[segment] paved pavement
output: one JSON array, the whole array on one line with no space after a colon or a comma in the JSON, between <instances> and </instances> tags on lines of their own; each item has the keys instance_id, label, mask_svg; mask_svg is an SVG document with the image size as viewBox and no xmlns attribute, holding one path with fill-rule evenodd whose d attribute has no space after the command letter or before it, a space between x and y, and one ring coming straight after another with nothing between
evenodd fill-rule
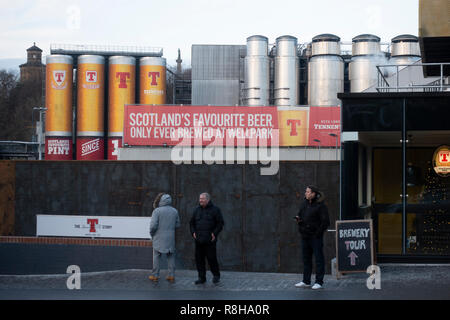
<instances>
[{"instance_id":1,"label":"paved pavement","mask_svg":"<svg viewBox=\"0 0 450 320\"><path fill-rule=\"evenodd\" d=\"M104 300L267 300L413 300L417 299L434 300L450 300L450 265L416 265L380 264L381 274L381 289L368 290L367 285L368 273L346 274L339 280L329 274L325 276L324 290L298 289L293 285L301 280L301 274L257 273L222 271L221 282L217 284L212 284L212 275L208 272L206 284L194 285L198 273L192 270L177 270L175 284L165 280L167 271L162 269L160 282L154 283L147 279L151 270L128 270L81 273L81 290L69 290L66 285L70 274L54 275L0 275L0 300Z\"/></svg>"}]
</instances>

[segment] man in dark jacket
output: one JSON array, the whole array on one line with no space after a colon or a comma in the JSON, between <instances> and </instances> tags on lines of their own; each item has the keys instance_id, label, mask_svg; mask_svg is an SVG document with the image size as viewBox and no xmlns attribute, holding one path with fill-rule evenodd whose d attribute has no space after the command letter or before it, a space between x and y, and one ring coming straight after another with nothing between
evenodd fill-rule
<instances>
[{"instance_id":1,"label":"man in dark jacket","mask_svg":"<svg viewBox=\"0 0 450 320\"><path fill-rule=\"evenodd\" d=\"M327 206L323 202L322 195L316 187L312 186L307 186L305 193L305 201L301 204L300 209L296 218L300 234L302 235L302 251L304 267L303 281L295 285L296 287L307 288L311 287L312 259L313 254L316 260L316 276L315 283L312 289L321 289L323 285L323 281L325 272L325 261L323 251L323 235L330 224Z\"/></svg>"},{"instance_id":2,"label":"man in dark jacket","mask_svg":"<svg viewBox=\"0 0 450 320\"><path fill-rule=\"evenodd\" d=\"M207 259L213 276L213 283L218 283L220 280L220 273L216 253L216 249L217 237L223 228L224 222L220 209L213 204L208 193L201 193L199 200L199 206L194 211L190 223L190 230L192 235L195 240L195 252L196 264L198 272L198 279L194 284L201 284L206 282L206 275L205 258Z\"/></svg>"}]
</instances>

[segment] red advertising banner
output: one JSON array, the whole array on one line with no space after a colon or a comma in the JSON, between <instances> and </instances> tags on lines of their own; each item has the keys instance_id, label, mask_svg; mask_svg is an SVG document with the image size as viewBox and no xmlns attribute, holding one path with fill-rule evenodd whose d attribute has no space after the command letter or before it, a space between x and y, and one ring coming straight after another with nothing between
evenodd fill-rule
<instances>
[{"instance_id":1,"label":"red advertising banner","mask_svg":"<svg viewBox=\"0 0 450 320\"><path fill-rule=\"evenodd\" d=\"M308 146L334 147L340 144L340 106L334 107L310 107L309 116L309 135Z\"/></svg>"},{"instance_id":2,"label":"red advertising banner","mask_svg":"<svg viewBox=\"0 0 450 320\"><path fill-rule=\"evenodd\" d=\"M120 137L110 137L109 136L108 141L107 160L117 160L118 158L119 147L120 149L122 146L122 138Z\"/></svg>"},{"instance_id":3,"label":"red advertising banner","mask_svg":"<svg viewBox=\"0 0 450 320\"><path fill-rule=\"evenodd\" d=\"M125 105L123 145L136 146L166 146L183 145L190 146L194 145L199 146L213 145L222 146L259 146L263 145L272 146L278 145L278 133L273 131L278 130L278 115L276 107L266 107L188 106L144 105Z\"/></svg>"},{"instance_id":4,"label":"red advertising banner","mask_svg":"<svg viewBox=\"0 0 450 320\"><path fill-rule=\"evenodd\" d=\"M72 160L73 158L72 152L73 152L72 142L72 138L62 137L59 138L55 137L46 137L45 142L45 160Z\"/></svg>"},{"instance_id":5,"label":"red advertising banner","mask_svg":"<svg viewBox=\"0 0 450 320\"><path fill-rule=\"evenodd\" d=\"M104 160L104 138L90 138L78 137L77 140L76 152L76 156L77 160Z\"/></svg>"}]
</instances>

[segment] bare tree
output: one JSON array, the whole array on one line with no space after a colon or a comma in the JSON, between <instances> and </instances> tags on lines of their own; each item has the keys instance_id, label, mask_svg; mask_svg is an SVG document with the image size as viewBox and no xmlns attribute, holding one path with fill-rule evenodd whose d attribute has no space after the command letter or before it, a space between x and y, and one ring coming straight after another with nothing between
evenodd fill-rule
<instances>
[{"instance_id":1,"label":"bare tree","mask_svg":"<svg viewBox=\"0 0 450 320\"><path fill-rule=\"evenodd\" d=\"M34 130L32 120L33 107L40 106L42 102L42 82L33 81L19 82L16 74L5 70L0 70L0 140L7 140L30 141Z\"/></svg>"}]
</instances>

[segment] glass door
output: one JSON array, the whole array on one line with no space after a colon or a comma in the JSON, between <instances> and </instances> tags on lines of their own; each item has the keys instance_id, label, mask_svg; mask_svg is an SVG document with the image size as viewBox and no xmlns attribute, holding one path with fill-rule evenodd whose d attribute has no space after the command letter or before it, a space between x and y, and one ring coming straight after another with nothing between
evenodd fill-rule
<instances>
[{"instance_id":1,"label":"glass door","mask_svg":"<svg viewBox=\"0 0 450 320\"><path fill-rule=\"evenodd\" d=\"M399 147L380 147L373 149L373 193L372 200L373 204L374 222L376 237L377 253L383 255L397 255L402 254L402 230L403 226L402 203L402 149ZM400 132L395 138L398 146L400 139Z\"/></svg>"},{"instance_id":2,"label":"glass door","mask_svg":"<svg viewBox=\"0 0 450 320\"><path fill-rule=\"evenodd\" d=\"M407 201L406 212L406 237L405 242L407 254L416 255L432 255L436 256L445 255L450 255L450 178L438 174L435 170L433 160L435 153L439 146L443 145L450 137L449 132L417 131L409 131L407 135L408 139L406 154L407 163L406 172Z\"/></svg>"}]
</instances>

